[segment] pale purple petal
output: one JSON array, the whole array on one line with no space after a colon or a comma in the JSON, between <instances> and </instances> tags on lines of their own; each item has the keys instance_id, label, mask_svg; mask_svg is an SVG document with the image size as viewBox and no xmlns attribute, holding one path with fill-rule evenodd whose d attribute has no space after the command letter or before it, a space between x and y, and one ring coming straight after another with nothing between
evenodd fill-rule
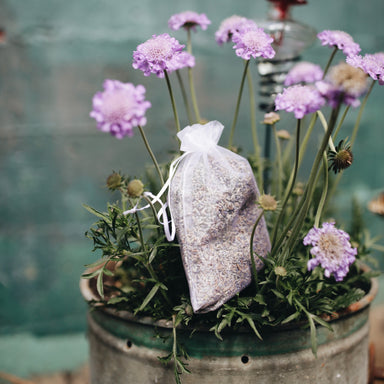
<instances>
[{"instance_id":1,"label":"pale purple petal","mask_svg":"<svg viewBox=\"0 0 384 384\"><path fill-rule=\"evenodd\" d=\"M345 232L339 229L335 228L334 223L323 223L322 228L312 228L303 240L303 245L312 245L310 252L314 257L308 261L307 267L309 271L313 270L316 266L320 265L324 270L324 274L327 278L333 275L336 281L342 281L349 271L349 267L355 260L357 253L357 249L352 247L349 240L349 235Z\"/></svg>"},{"instance_id":2,"label":"pale purple petal","mask_svg":"<svg viewBox=\"0 0 384 384\"><path fill-rule=\"evenodd\" d=\"M252 20L238 15L234 15L230 17L223 20L220 25L218 30L215 32L215 36L216 42L220 45L227 42L232 40L232 37L235 32L239 32L245 28L249 27L249 26L253 27L257 27L256 23Z\"/></svg>"},{"instance_id":3,"label":"pale purple petal","mask_svg":"<svg viewBox=\"0 0 384 384\"><path fill-rule=\"evenodd\" d=\"M165 33L157 36L155 35L150 39L138 46L136 51L133 54L133 68L142 70L145 76L149 76L153 72L157 77L162 78L164 77L164 71L170 72L180 68L175 63L177 60L177 56L181 54L185 46L179 43L176 39Z\"/></svg>"},{"instance_id":4,"label":"pale purple petal","mask_svg":"<svg viewBox=\"0 0 384 384\"><path fill-rule=\"evenodd\" d=\"M382 52L372 54L367 54L364 56L356 55L358 56L347 57L346 61L348 64L361 69L374 80L377 80L380 85L384 85L384 53Z\"/></svg>"},{"instance_id":5,"label":"pale purple petal","mask_svg":"<svg viewBox=\"0 0 384 384\"><path fill-rule=\"evenodd\" d=\"M107 132L119 139L124 137L133 135L133 128L139 125L143 127L146 123L145 112L151 106L150 102L145 100L145 88L141 85L135 86L130 83L123 83L119 81L107 79L103 83L104 91L95 94L92 101L93 105L93 109L90 113L90 117L94 118L97 123L97 127L100 131Z\"/></svg>"},{"instance_id":6,"label":"pale purple petal","mask_svg":"<svg viewBox=\"0 0 384 384\"><path fill-rule=\"evenodd\" d=\"M171 16L168 22L169 28L173 30L178 30L181 28L190 29L196 30L196 26L200 26L203 30L207 30L208 25L212 24L205 14L199 14L195 12L191 11L186 11Z\"/></svg>"},{"instance_id":7,"label":"pale purple petal","mask_svg":"<svg viewBox=\"0 0 384 384\"><path fill-rule=\"evenodd\" d=\"M295 118L300 119L304 117L304 115L315 112L321 108L325 104L325 100L317 89L311 86L305 85L295 85L284 89L282 93L278 94L275 99L275 110L284 110L288 112L294 112Z\"/></svg>"},{"instance_id":8,"label":"pale purple petal","mask_svg":"<svg viewBox=\"0 0 384 384\"><path fill-rule=\"evenodd\" d=\"M355 43L352 37L347 33L343 31L337 30L324 30L317 35L323 46L329 46L336 47L340 50L347 56L357 55L361 50L359 44Z\"/></svg>"},{"instance_id":9,"label":"pale purple petal","mask_svg":"<svg viewBox=\"0 0 384 384\"><path fill-rule=\"evenodd\" d=\"M249 25L241 29L233 34L232 40L235 44L233 48L235 49L236 55L246 60L250 60L251 57L255 58L260 57L272 59L275 55L275 51L272 47L273 38L269 35L265 33L263 29L258 27Z\"/></svg>"},{"instance_id":10,"label":"pale purple petal","mask_svg":"<svg viewBox=\"0 0 384 384\"><path fill-rule=\"evenodd\" d=\"M323 71L319 65L309 62L303 61L293 66L291 70L288 73L284 82L284 86L288 86L301 83L313 83L322 79L323 75Z\"/></svg>"},{"instance_id":11,"label":"pale purple petal","mask_svg":"<svg viewBox=\"0 0 384 384\"><path fill-rule=\"evenodd\" d=\"M195 66L195 57L187 52L184 51L179 54L175 55L169 65L169 67L171 71L180 69L188 67L192 67L191 68Z\"/></svg>"}]
</instances>

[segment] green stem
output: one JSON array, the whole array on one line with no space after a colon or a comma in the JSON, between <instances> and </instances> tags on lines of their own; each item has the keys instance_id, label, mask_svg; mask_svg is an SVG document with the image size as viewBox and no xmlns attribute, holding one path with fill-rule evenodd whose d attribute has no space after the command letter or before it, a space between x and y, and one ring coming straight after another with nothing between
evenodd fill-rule
<instances>
[{"instance_id":1,"label":"green stem","mask_svg":"<svg viewBox=\"0 0 384 384\"><path fill-rule=\"evenodd\" d=\"M190 90L192 103L197 123L201 123L201 119L197 101L196 96L193 78L193 69L190 67L188 67L188 75ZM187 30L187 49L188 53L192 54L191 32L189 27Z\"/></svg>"},{"instance_id":2,"label":"green stem","mask_svg":"<svg viewBox=\"0 0 384 384\"><path fill-rule=\"evenodd\" d=\"M143 195L143 197L147 202L150 205L151 209L155 222L156 223L158 224L157 230L158 236L159 237L161 236L161 232L160 228L161 224L158 219L156 210L151 200L147 196Z\"/></svg>"},{"instance_id":3,"label":"green stem","mask_svg":"<svg viewBox=\"0 0 384 384\"><path fill-rule=\"evenodd\" d=\"M377 81L373 80L369 89L367 93L364 98L360 108L359 111L354 127L350 142L351 147L351 149L353 145L357 135L358 129L359 128L363 112L367 103L369 97L376 82Z\"/></svg>"},{"instance_id":4,"label":"green stem","mask_svg":"<svg viewBox=\"0 0 384 384\"><path fill-rule=\"evenodd\" d=\"M323 80L324 79L334 58L338 50L338 48L339 47L335 46L328 61L324 70L323 76Z\"/></svg>"},{"instance_id":5,"label":"green stem","mask_svg":"<svg viewBox=\"0 0 384 384\"><path fill-rule=\"evenodd\" d=\"M143 233L140 220L138 213L139 212L134 212L138 228L140 240L140 243L144 253L148 256L143 234ZM156 282L160 281L156 273L149 262L146 262L145 265L152 279L154 279ZM171 308L172 308L172 304L170 300L164 290L160 287L160 290L164 298Z\"/></svg>"},{"instance_id":6,"label":"green stem","mask_svg":"<svg viewBox=\"0 0 384 384\"><path fill-rule=\"evenodd\" d=\"M324 114L320 111L317 111L317 113L324 129L326 134L328 129L328 125L325 118ZM330 149L334 152L336 152L336 150L331 136L329 139L329 144L328 142Z\"/></svg>"},{"instance_id":7,"label":"green stem","mask_svg":"<svg viewBox=\"0 0 384 384\"><path fill-rule=\"evenodd\" d=\"M171 100L172 107L174 115L175 123L177 132L181 131L180 130L180 123L177 111L175 100L172 89L170 81L168 74L166 70L164 70L164 73L168 89Z\"/></svg>"},{"instance_id":8,"label":"green stem","mask_svg":"<svg viewBox=\"0 0 384 384\"><path fill-rule=\"evenodd\" d=\"M343 114L334 133L333 136L333 140L335 141L343 123L348 112L350 108L350 105L348 105L345 109Z\"/></svg>"},{"instance_id":9,"label":"green stem","mask_svg":"<svg viewBox=\"0 0 384 384\"><path fill-rule=\"evenodd\" d=\"M305 152L307 147L310 136L312 133L314 127L317 120L317 115L318 114L314 113L311 118L308 128L304 137L302 141L300 150L299 159L299 166L300 166Z\"/></svg>"},{"instance_id":10,"label":"green stem","mask_svg":"<svg viewBox=\"0 0 384 384\"><path fill-rule=\"evenodd\" d=\"M252 140L253 142L254 152L257 168L257 173L256 178L259 189L262 189L262 175L263 171L262 168L262 164L260 154L260 149L258 141L257 129L256 114L256 104L253 84L251 72L250 72L249 67L247 71L247 75L249 94L250 114L251 124Z\"/></svg>"},{"instance_id":11,"label":"green stem","mask_svg":"<svg viewBox=\"0 0 384 384\"><path fill-rule=\"evenodd\" d=\"M183 99L187 114L188 118L189 124L192 124L193 123L193 119L191 110L189 104L187 95L182 77L181 78L180 70L176 70L176 73L180 87Z\"/></svg>"},{"instance_id":12,"label":"green stem","mask_svg":"<svg viewBox=\"0 0 384 384\"><path fill-rule=\"evenodd\" d=\"M164 185L164 181L163 176L158 163L154 154L151 148L147 139L144 131L142 127L139 125L138 127L142 138L146 147L147 150L153 162L157 172L160 178L162 185Z\"/></svg>"},{"instance_id":13,"label":"green stem","mask_svg":"<svg viewBox=\"0 0 384 384\"><path fill-rule=\"evenodd\" d=\"M284 198L281 211L278 217L274 227L272 239L272 244L274 244L277 236L278 229L285 213L285 208L291 195L295 182L299 166L300 142L300 137L301 119L297 120L296 144L295 158L295 162L294 167L291 173L290 178L285 191Z\"/></svg>"},{"instance_id":14,"label":"green stem","mask_svg":"<svg viewBox=\"0 0 384 384\"><path fill-rule=\"evenodd\" d=\"M234 132L237 121L242 94L245 80L250 60L247 60L245 63L244 69L242 77L236 105L234 116L231 128L228 146L229 148L232 147L233 143Z\"/></svg>"},{"instance_id":15,"label":"green stem","mask_svg":"<svg viewBox=\"0 0 384 384\"><path fill-rule=\"evenodd\" d=\"M294 223L288 240L285 245L285 249L281 253L284 261L292 252L298 236L306 218L312 199L315 188L318 171L320 163L323 157L324 152L327 147L338 117L341 103L339 103L337 108L333 109L331 115L327 131L323 138L321 145L318 151L311 170L306 188L303 197L298 206L295 212L292 216L294 222L291 220L280 237L277 243L280 246L285 237L288 232L290 225Z\"/></svg>"},{"instance_id":16,"label":"green stem","mask_svg":"<svg viewBox=\"0 0 384 384\"><path fill-rule=\"evenodd\" d=\"M256 286L257 286L258 279L257 272L256 264L254 256L253 245L255 233L257 227L260 221L264 214L264 210L262 210L255 223L253 227L250 239L250 253L252 266L252 270L254 279Z\"/></svg>"},{"instance_id":17,"label":"green stem","mask_svg":"<svg viewBox=\"0 0 384 384\"><path fill-rule=\"evenodd\" d=\"M280 141L277 135L275 124L273 124L272 128L274 133L276 149L276 158L278 177L276 178L277 180L277 193L276 191L277 200L280 200L282 196L282 188L283 170L281 158L281 150Z\"/></svg>"},{"instance_id":18,"label":"green stem","mask_svg":"<svg viewBox=\"0 0 384 384\"><path fill-rule=\"evenodd\" d=\"M364 109L366 105L368 98L371 92L376 81L373 80L369 89L367 93L364 98L359 110L358 116L355 123L352 134L350 142L351 149L356 138L358 130ZM329 194L328 193L328 197L327 201L329 201L334 194L335 194L337 187L340 182L343 173L339 173L334 180L332 187ZM338 128L339 130L339 125Z\"/></svg>"},{"instance_id":19,"label":"green stem","mask_svg":"<svg viewBox=\"0 0 384 384\"><path fill-rule=\"evenodd\" d=\"M322 193L318 206L315 218L314 225L317 229L319 226L320 220L323 213L327 196L329 181L328 163L326 154L324 151L323 158L323 165L324 179Z\"/></svg>"}]
</instances>

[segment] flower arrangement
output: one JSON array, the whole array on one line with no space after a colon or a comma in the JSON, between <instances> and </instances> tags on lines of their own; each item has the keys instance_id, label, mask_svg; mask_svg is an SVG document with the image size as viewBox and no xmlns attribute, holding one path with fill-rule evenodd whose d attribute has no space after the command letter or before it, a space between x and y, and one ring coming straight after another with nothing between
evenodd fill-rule
<instances>
[{"instance_id":1,"label":"flower arrangement","mask_svg":"<svg viewBox=\"0 0 384 384\"><path fill-rule=\"evenodd\" d=\"M142 71L144 75L165 79L173 110L175 134L181 143L181 153L174 154L167 164L159 164L143 128L147 123L146 112L152 105L145 98L145 87L108 79L104 83L104 90L94 95L91 116L96 120L98 129L121 139L138 131L154 165L141 180L114 172L107 179L107 188L120 194L119 202L109 203L105 212L84 206L99 219L87 232L96 250L101 251L101 259L89 267L83 277L95 279L100 300L96 304L158 319L171 319L174 328L185 325L192 327L207 326L221 339L223 329L248 325L260 339L263 329L306 320L311 330L312 350L316 353L316 324L331 328L326 320L364 296L369 287L372 274L361 267L375 245L364 236L360 208L354 203L352 219L348 230L332 219L332 199L342 174L353 162L352 152L363 110L373 86L384 84L384 53L360 55L360 47L347 32L326 30L318 34L318 38L331 58L324 69L314 63L300 62L291 69L285 80L286 88L275 97L275 110L265 114L263 124L274 133L275 141L275 159L267 161L261 157L255 119L250 122L255 152L246 156L258 187L247 207L256 212L246 230L238 224L235 235L241 231L245 233L246 248L241 248L243 268L252 276L249 281L218 306L205 311L196 310L191 303L191 282L187 280L181 252L187 248L176 224L175 209L166 193L183 161L191 152L184 143L187 136L197 141L200 135L215 135L215 145L219 139L215 129L223 129L219 122L205 122L201 116L193 80L194 57L192 53L192 33L199 29L206 30L211 23L206 15L188 11L171 16L168 25L171 30L185 29L187 36L186 47L167 33L153 36L133 52L133 68ZM243 72L237 98L234 102L234 116L230 130L228 148L233 154L236 128L245 81L251 78L250 62L261 59L272 60L279 45L252 20L238 16L232 16L222 22L215 34L217 45L232 43L235 53L243 63ZM160 358L165 362L173 361L176 381L180 382L180 374L187 371L183 349L177 343L175 330L174 348L167 357ZM353 132L348 135L343 130L343 121L352 108L359 108ZM285 125L285 129L276 129L282 118L277 112L295 115L296 133ZM178 106L184 102L189 126L181 130ZM220 216L225 222L236 208L225 207L215 219L217 227L221 228ZM176 100L171 83L173 75L181 88L182 100ZM341 64L333 65L335 54L345 55ZM182 71L187 71L189 91L183 82ZM271 181L262 176L270 163ZM309 172L300 172L304 160L310 167ZM233 206L242 199L233 190ZM307 144L315 136L315 148ZM208 147L207 158L214 152ZM218 265L211 265L212 275Z\"/></svg>"}]
</instances>

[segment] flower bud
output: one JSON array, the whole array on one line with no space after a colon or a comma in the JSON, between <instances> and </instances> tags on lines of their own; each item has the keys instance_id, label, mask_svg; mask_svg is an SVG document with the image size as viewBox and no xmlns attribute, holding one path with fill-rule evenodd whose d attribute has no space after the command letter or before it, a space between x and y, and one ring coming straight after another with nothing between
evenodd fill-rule
<instances>
[{"instance_id":1,"label":"flower bud","mask_svg":"<svg viewBox=\"0 0 384 384\"><path fill-rule=\"evenodd\" d=\"M144 190L144 186L142 182L136 178L128 183L127 190L128 195L132 197L137 197L141 196Z\"/></svg>"},{"instance_id":2,"label":"flower bud","mask_svg":"<svg viewBox=\"0 0 384 384\"><path fill-rule=\"evenodd\" d=\"M282 140L289 140L291 137L290 133L286 130L278 130L276 133L278 138Z\"/></svg>"},{"instance_id":3,"label":"flower bud","mask_svg":"<svg viewBox=\"0 0 384 384\"><path fill-rule=\"evenodd\" d=\"M122 178L121 175L115 172L108 177L106 183L107 187L111 190L115 190L119 188L120 187L122 182Z\"/></svg>"},{"instance_id":4,"label":"flower bud","mask_svg":"<svg viewBox=\"0 0 384 384\"><path fill-rule=\"evenodd\" d=\"M263 123L267 125L272 125L279 121L280 119L280 115L275 112L269 112L264 115L264 118Z\"/></svg>"}]
</instances>

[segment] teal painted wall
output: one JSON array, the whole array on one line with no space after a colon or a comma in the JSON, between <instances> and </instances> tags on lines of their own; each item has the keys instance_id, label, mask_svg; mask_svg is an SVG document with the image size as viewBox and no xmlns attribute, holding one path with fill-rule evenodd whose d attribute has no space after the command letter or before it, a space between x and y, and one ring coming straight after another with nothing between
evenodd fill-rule
<instances>
[{"instance_id":1,"label":"teal painted wall","mask_svg":"<svg viewBox=\"0 0 384 384\"><path fill-rule=\"evenodd\" d=\"M223 19L235 13L260 20L268 10L266 1L238 0L169 0L165 1L145 0L134 2L130 0L29 0L0 0L0 27L6 30L5 42L0 46L0 336L25 334L42 336L82 332L85 328L85 307L78 289L78 281L84 265L94 260L90 243L83 235L94 219L82 208L82 202L103 209L109 196L102 184L112 170L121 170L128 174L140 176L143 165L149 160L138 135L133 138L119 141L96 130L94 121L88 117L93 94L101 89L103 80L108 77L147 86L147 98L154 104L148 113L147 132L154 150L162 160L166 158L168 149L176 144L169 139L169 129L172 118L165 82L152 76L147 78L131 67L132 51L153 34L168 32L167 21L171 14L189 9L206 13L213 23L208 30L194 35L194 52L198 59L195 75L196 85L203 116L209 119L218 119L229 129L241 72L241 64L229 46L219 48L214 41L214 33ZM354 1L350 0L309 0L309 5L293 9L293 17L318 29L341 29L350 33L366 52L384 51L384 33L382 28L383 0ZM355 193L363 204L384 189L384 170L382 156L384 137L383 122L384 89L376 86L365 112L356 150L354 166L345 174L345 195L340 201L341 207ZM304 53L304 59L326 62L325 50L318 44ZM374 235L383 234L383 220L364 212ZM248 140L245 118L241 116L239 126L245 148ZM185 35L177 31L174 36L182 41Z\"/></svg>"}]
</instances>

